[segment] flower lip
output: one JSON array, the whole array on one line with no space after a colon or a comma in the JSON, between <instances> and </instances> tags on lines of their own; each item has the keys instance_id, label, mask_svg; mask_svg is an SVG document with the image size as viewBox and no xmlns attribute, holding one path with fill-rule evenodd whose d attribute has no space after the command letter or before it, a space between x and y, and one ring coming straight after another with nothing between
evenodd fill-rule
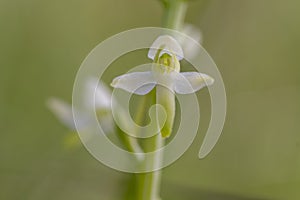
<instances>
[{"instance_id":1,"label":"flower lip","mask_svg":"<svg viewBox=\"0 0 300 200\"><path fill-rule=\"evenodd\" d=\"M153 60L154 60L158 50L161 49L160 55L159 56L163 55L165 53L169 54L171 56L175 55L176 56L178 60L182 60L184 58L184 54L182 49L178 41L174 38L168 35L161 35L163 36L159 36L153 43L150 48L148 53L148 57Z\"/></svg>"}]
</instances>

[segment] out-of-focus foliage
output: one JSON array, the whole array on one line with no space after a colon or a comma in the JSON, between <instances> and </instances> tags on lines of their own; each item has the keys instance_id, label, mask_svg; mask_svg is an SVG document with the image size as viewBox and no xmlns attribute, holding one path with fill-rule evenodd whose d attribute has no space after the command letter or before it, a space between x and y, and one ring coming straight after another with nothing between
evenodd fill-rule
<instances>
[{"instance_id":1,"label":"out-of-focus foliage","mask_svg":"<svg viewBox=\"0 0 300 200\"><path fill-rule=\"evenodd\" d=\"M228 96L228 115L223 134L214 151L205 160L198 160L197 155L209 118L209 96L207 90L199 92L202 119L199 135L184 156L163 172L162 199L193 199L198 200L201 195L205 199L274 199L295 200L300 198L300 123L300 77L299 61L300 43L300 2L295 0L253 0L249 1L231 0L190 1L186 21L201 28L203 36L203 44L217 64L223 76ZM160 26L162 11L159 1L146 0L142 1L106 0L71 1L59 0L48 1L26 0L0 0L0 160L0 199L16 200L21 199L37 200L42 199L73 199L118 199L125 194L130 195L130 188L127 187L132 178L130 175L114 171L100 164L81 145L78 149L64 147L64 139L69 133L46 108L45 103L50 96L58 96L70 102L73 82L80 64L91 49L106 38L121 31L132 28L146 26ZM113 76L122 74L126 69L145 60L146 55L139 60L129 54L128 58L113 63L115 68L122 68L122 71L108 70L105 78L108 84Z\"/></svg>"}]
</instances>

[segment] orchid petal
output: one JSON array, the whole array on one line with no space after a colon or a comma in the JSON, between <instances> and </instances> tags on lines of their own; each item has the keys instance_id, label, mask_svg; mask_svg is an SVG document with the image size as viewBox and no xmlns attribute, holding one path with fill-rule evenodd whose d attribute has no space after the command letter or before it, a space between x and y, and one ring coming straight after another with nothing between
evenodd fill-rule
<instances>
[{"instance_id":1,"label":"orchid petal","mask_svg":"<svg viewBox=\"0 0 300 200\"><path fill-rule=\"evenodd\" d=\"M157 52L160 48L162 50L159 56L160 56L164 53L166 53L170 55L171 56L175 55L176 56L178 60L182 60L184 57L183 51L178 41L172 37L168 35L162 35L164 36L159 36L153 43L148 53L148 57L153 60L155 59Z\"/></svg>"},{"instance_id":2,"label":"orchid petal","mask_svg":"<svg viewBox=\"0 0 300 200\"><path fill-rule=\"evenodd\" d=\"M155 86L156 82L152 72L148 71L146 72L135 72L127 74L122 75L118 77L117 77L112 81L111 86L115 88L119 88L124 90L128 92L140 95L144 95L150 92Z\"/></svg>"},{"instance_id":3,"label":"orchid petal","mask_svg":"<svg viewBox=\"0 0 300 200\"><path fill-rule=\"evenodd\" d=\"M206 86L212 85L214 81L214 79L208 75L202 73L194 72L183 72L179 74L177 74L173 77L175 78L174 83L174 89L176 93L183 94L188 94L193 93L201 89Z\"/></svg>"},{"instance_id":4,"label":"orchid petal","mask_svg":"<svg viewBox=\"0 0 300 200\"><path fill-rule=\"evenodd\" d=\"M111 92L109 88L101 81L97 81L99 80L95 77L89 77L91 78L87 79L86 85L85 96L85 102L86 106L90 107L94 105L92 104L95 103L95 108L101 110L101 109L106 110L110 110L111 108ZM95 98L95 102L94 100Z\"/></svg>"},{"instance_id":5,"label":"orchid petal","mask_svg":"<svg viewBox=\"0 0 300 200\"><path fill-rule=\"evenodd\" d=\"M76 130L76 128L75 123L73 118L72 107L67 103L59 99L55 98L50 98L47 102L47 106L59 120L60 121L67 127L72 130ZM83 122L84 121L86 122L86 120L81 120L79 120ZM80 126L82 126L81 124Z\"/></svg>"}]
</instances>

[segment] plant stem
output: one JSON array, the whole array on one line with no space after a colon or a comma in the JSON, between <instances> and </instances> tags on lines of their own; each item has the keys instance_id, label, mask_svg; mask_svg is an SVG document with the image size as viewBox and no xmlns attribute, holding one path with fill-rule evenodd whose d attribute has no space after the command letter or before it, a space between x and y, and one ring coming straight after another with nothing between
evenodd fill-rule
<instances>
[{"instance_id":1,"label":"plant stem","mask_svg":"<svg viewBox=\"0 0 300 200\"><path fill-rule=\"evenodd\" d=\"M187 8L187 4L186 0L165 0L164 3L164 9L163 23L163 27L166 28L177 30L179 30L181 29L184 22L184 20Z\"/></svg>"},{"instance_id":2,"label":"plant stem","mask_svg":"<svg viewBox=\"0 0 300 200\"><path fill-rule=\"evenodd\" d=\"M139 200L154 200L158 199L159 195L160 183L160 173L159 171L155 171L153 172L136 174L136 199ZM145 140L143 144L143 148L145 152L149 152L154 151L159 148L163 146L162 142L163 142L162 138L160 134L158 134L154 136ZM160 155L156 155L152 160L147 159L143 164L144 165L158 166L161 161L161 157ZM155 90L148 95L142 98L149 99L148 103L155 103ZM139 106L144 106L139 109L140 113L144 113L142 114L145 115L146 109L146 105L141 103ZM140 123L144 120L140 121L145 117L138 115L135 117L140 116L139 118L136 118L136 122Z\"/></svg>"},{"instance_id":3,"label":"plant stem","mask_svg":"<svg viewBox=\"0 0 300 200\"><path fill-rule=\"evenodd\" d=\"M147 173L136 174L136 179L137 177L136 184L137 182L136 188L137 200L156 200L160 199L161 173L161 169L156 171ZM162 0L164 5L163 27L176 30L180 30L184 21L184 19L187 7L187 3L183 0ZM164 140L161 136L161 134L157 134L157 135L149 139L149 140L147 145L148 149L144 151L154 151L164 146ZM159 164L162 160L164 156L160 153L157 153L153 160L145 164L150 164L154 166L159 166ZM144 108L137 109L142 111Z\"/></svg>"}]
</instances>

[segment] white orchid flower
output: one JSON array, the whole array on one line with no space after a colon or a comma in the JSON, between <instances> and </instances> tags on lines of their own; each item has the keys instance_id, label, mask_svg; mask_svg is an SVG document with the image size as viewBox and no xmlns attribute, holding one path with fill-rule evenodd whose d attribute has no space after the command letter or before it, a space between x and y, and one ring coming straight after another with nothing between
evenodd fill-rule
<instances>
[{"instance_id":1,"label":"white orchid flower","mask_svg":"<svg viewBox=\"0 0 300 200\"><path fill-rule=\"evenodd\" d=\"M103 129L106 133L110 133L114 130L114 126L113 121L111 114L111 109L110 105L111 99L111 94L109 88L105 84L98 80L94 77L90 77L92 78L87 79L83 96L84 96L84 104L87 109L93 109L93 103L95 103L95 110L100 112L99 119L102 121ZM76 130L76 128L80 130L86 130L90 125L90 121L91 121L86 113L82 112L80 115L81 118L78 120L76 126L73 117L72 106L62 100L52 97L47 102L47 106L61 122L71 130ZM95 98L95 101L92 100Z\"/></svg>"},{"instance_id":2,"label":"white orchid flower","mask_svg":"<svg viewBox=\"0 0 300 200\"><path fill-rule=\"evenodd\" d=\"M110 90L103 82L99 81L95 77L91 77L86 80L85 88L83 93L85 109L89 111L92 110L99 111L98 117L101 123L101 127L104 133L110 134L116 132L115 123L112 115L111 104L112 95ZM92 121L89 116L86 112L80 112L79 119L76 120L76 126L73 116L72 106L62 100L52 97L47 102L47 106L61 122L63 124L67 127L72 130L85 131L86 133L85 137L92 140L92 136L89 132L89 128L93 125L91 123ZM143 151L137 142L135 138L132 138L124 136L121 139L130 151L142 153ZM140 161L144 159L143 154L138 154L136 158ZM122 109L123 108L119 107L119 118L122 118ZM95 106L92 104L95 103ZM95 101L93 100L95 97Z\"/></svg>"},{"instance_id":3,"label":"white orchid flower","mask_svg":"<svg viewBox=\"0 0 300 200\"><path fill-rule=\"evenodd\" d=\"M168 35L164 35L157 38L152 45L148 53L148 57L154 61L154 63L151 71L141 72L135 72L122 75L114 79L111 84L115 88L119 88L134 94L143 95L147 94L156 86L156 103L161 105L165 108L167 115L166 121L160 131L163 137L169 137L172 131L175 114L175 98L174 93L183 94L189 94L197 91L206 86L213 84L214 79L209 76L208 75L196 72L180 72L180 65L179 61L183 59L184 57L182 49L179 43L172 37Z\"/></svg>"}]
</instances>

